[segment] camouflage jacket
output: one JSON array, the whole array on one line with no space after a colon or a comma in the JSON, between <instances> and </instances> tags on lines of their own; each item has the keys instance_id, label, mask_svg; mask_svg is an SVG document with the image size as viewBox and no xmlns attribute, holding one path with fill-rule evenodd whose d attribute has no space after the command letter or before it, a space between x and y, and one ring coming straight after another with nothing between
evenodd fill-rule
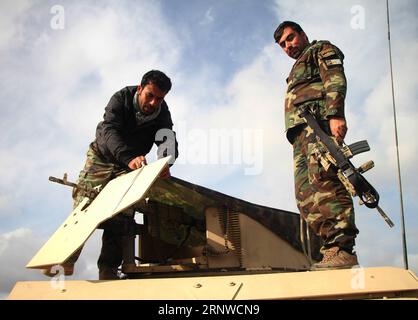
<instances>
[{"instance_id":1,"label":"camouflage jacket","mask_svg":"<svg viewBox=\"0 0 418 320\"><path fill-rule=\"evenodd\" d=\"M328 120L330 116L344 117L344 101L346 93L346 80L344 72L343 63L344 55L338 48L327 41L313 41L302 53L293 66L288 78L286 80L288 85L285 102L285 126L288 138L290 142L289 130L305 122L297 114L297 108L302 105L314 103L314 112L318 119L323 120Z\"/></svg>"}]
</instances>

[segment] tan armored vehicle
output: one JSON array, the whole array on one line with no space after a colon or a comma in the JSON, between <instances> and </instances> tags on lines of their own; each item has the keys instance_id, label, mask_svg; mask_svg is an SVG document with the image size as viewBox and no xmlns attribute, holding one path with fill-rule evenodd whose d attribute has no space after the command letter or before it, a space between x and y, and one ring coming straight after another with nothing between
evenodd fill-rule
<instances>
[{"instance_id":1,"label":"tan armored vehicle","mask_svg":"<svg viewBox=\"0 0 418 320\"><path fill-rule=\"evenodd\" d=\"M73 281L58 272L56 278L50 281L17 282L8 299L154 299L158 300L181 299L347 299L418 298L418 279L412 271L391 267L363 268L323 271L309 271L311 263L319 260L320 240L300 224L299 214L252 204L173 177L169 180L157 179L159 173L169 161L165 158L111 181L98 195L91 204L86 207L87 198L76 208L28 264L28 268L44 269L60 265L82 246L96 228L106 228L110 223L119 228L124 237L124 261L121 270L127 279L107 281ZM127 212L144 214L143 224L132 223L126 224L123 219L108 219L117 215L123 217Z\"/></svg>"}]
</instances>

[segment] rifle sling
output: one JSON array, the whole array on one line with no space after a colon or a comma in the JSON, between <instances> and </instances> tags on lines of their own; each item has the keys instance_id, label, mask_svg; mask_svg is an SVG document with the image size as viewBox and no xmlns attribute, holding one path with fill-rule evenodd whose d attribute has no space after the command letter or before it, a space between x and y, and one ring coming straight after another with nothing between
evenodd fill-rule
<instances>
[{"instance_id":1,"label":"rifle sling","mask_svg":"<svg viewBox=\"0 0 418 320\"><path fill-rule=\"evenodd\" d=\"M319 125L315 117L311 114L309 110L305 109L300 115L305 119L309 127L313 130L316 135L325 145L329 151L336 161L337 167L344 171L350 167L350 164L340 149L336 146L334 142L323 130Z\"/></svg>"}]
</instances>

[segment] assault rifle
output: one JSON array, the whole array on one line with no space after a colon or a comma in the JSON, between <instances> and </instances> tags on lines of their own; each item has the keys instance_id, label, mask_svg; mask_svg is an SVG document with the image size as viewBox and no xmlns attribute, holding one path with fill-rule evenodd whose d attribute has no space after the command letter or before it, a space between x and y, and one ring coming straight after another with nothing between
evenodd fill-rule
<instances>
[{"instance_id":1,"label":"assault rifle","mask_svg":"<svg viewBox=\"0 0 418 320\"><path fill-rule=\"evenodd\" d=\"M351 163L349 159L356 155L370 150L368 142L364 140L349 145L339 146L333 138L326 134L320 126L317 120L310 110L309 105L299 108L299 116L305 119L307 124L313 131L316 136L318 143L318 148L314 151L318 156L322 166L327 170L332 164L338 169L337 173L338 177L352 197L358 196L360 200L360 205L364 204L371 209L376 208L385 221L391 227L395 226L393 222L379 206L379 195L375 188L361 175L375 166L373 161L369 161L357 168Z\"/></svg>"},{"instance_id":2,"label":"assault rifle","mask_svg":"<svg viewBox=\"0 0 418 320\"><path fill-rule=\"evenodd\" d=\"M67 180L67 175L68 174L64 173L63 179L61 179L51 176L49 177L49 181L61 184L75 188L81 190L84 194L84 195L92 200L96 197L101 190L101 185L94 188L89 188L81 186L75 183L71 182Z\"/></svg>"}]
</instances>

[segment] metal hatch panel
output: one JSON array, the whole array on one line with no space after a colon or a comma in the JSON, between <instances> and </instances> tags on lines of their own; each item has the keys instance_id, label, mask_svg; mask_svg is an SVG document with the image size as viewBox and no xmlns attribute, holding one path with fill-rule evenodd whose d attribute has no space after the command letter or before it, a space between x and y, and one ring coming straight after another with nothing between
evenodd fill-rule
<instances>
[{"instance_id":1,"label":"metal hatch panel","mask_svg":"<svg viewBox=\"0 0 418 320\"><path fill-rule=\"evenodd\" d=\"M202 299L206 300L219 299L254 300L265 299L409 299L418 299L418 280L412 271L391 267L374 267L337 270L255 274L229 275L225 272L221 272L216 276L200 276L119 280L97 281L64 281L60 283L52 281L35 281L17 282L7 299L12 300L37 299L74 299L78 300L89 299L121 299L163 300Z\"/></svg>"},{"instance_id":2,"label":"metal hatch panel","mask_svg":"<svg viewBox=\"0 0 418 320\"><path fill-rule=\"evenodd\" d=\"M116 215L142 199L148 190L157 178L162 169L167 166L171 156L156 161L141 168L116 178L110 181L87 208L83 210L89 198L84 198L75 210L73 210L69 216L25 267L29 268L45 268L45 267L63 263L84 244L99 224Z\"/></svg>"}]
</instances>

